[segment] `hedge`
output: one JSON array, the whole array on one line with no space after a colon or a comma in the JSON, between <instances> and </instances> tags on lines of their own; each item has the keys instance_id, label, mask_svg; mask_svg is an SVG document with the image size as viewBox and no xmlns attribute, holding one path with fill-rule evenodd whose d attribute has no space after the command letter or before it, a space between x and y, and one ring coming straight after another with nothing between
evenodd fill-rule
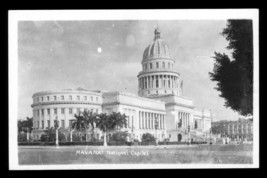
<instances>
[{"instance_id":1,"label":"hedge","mask_svg":"<svg viewBox=\"0 0 267 178\"><path fill-rule=\"evenodd\" d=\"M106 143L110 146L127 146L140 145L145 146L152 145L156 145L156 142L119 142L111 141ZM77 142L59 142L59 145L63 146L80 145L101 146L103 145L103 142L98 141L96 142L79 142L75 141ZM55 142L19 142L18 145L21 146L50 146L55 145ZM158 145L184 145L188 144L188 142L158 142ZM207 142L191 142L191 144L207 144Z\"/></svg>"}]
</instances>

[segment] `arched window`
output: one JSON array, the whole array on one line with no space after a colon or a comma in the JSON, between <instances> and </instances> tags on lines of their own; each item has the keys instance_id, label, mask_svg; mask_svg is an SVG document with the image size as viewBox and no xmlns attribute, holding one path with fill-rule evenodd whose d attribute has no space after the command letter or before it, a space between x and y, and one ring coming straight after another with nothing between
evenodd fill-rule
<instances>
[{"instance_id":1,"label":"arched window","mask_svg":"<svg viewBox=\"0 0 267 178\"><path fill-rule=\"evenodd\" d=\"M156 79L156 88L158 88L158 79Z\"/></svg>"},{"instance_id":2,"label":"arched window","mask_svg":"<svg viewBox=\"0 0 267 178\"><path fill-rule=\"evenodd\" d=\"M165 68L165 62L163 62L163 68Z\"/></svg>"},{"instance_id":3,"label":"arched window","mask_svg":"<svg viewBox=\"0 0 267 178\"><path fill-rule=\"evenodd\" d=\"M160 63L156 62L156 68L159 68L159 64Z\"/></svg>"},{"instance_id":4,"label":"arched window","mask_svg":"<svg viewBox=\"0 0 267 178\"><path fill-rule=\"evenodd\" d=\"M152 63L150 63L150 69L152 69Z\"/></svg>"}]
</instances>

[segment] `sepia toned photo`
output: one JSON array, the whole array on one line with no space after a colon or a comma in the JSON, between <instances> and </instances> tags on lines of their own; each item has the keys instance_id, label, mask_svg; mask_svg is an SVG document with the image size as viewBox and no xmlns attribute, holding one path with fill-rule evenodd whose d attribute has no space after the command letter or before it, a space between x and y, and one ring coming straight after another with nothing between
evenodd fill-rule
<instances>
[{"instance_id":1,"label":"sepia toned photo","mask_svg":"<svg viewBox=\"0 0 267 178\"><path fill-rule=\"evenodd\" d=\"M258 10L225 10L121 10L51 11L9 11L9 157L10 169L33 170L43 169L119 169L198 168L255 168L259 166L259 97L258 66L259 62L258 49Z\"/></svg>"}]
</instances>

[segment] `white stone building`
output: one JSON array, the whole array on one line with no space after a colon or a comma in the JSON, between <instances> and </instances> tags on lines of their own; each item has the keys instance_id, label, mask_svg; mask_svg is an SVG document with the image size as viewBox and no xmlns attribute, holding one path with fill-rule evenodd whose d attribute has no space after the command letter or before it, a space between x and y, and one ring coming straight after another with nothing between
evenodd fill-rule
<instances>
[{"instance_id":1,"label":"white stone building","mask_svg":"<svg viewBox=\"0 0 267 178\"><path fill-rule=\"evenodd\" d=\"M148 46L143 53L142 66L142 71L137 75L138 81L138 96L134 94L123 92L90 91L79 88L75 90L66 90L46 92L40 92L33 95L33 118L34 126L33 135L35 139L39 139L44 130L48 127L52 127L56 118L60 121L60 126L68 129L71 119L74 119L74 114L79 110L89 109L96 113L105 112L105 113L118 112L124 113L128 116L128 127L122 129L129 133L131 137L136 139L141 140L142 134L146 133L150 133L157 137L161 141L168 139L171 141L186 141L190 139L202 141L210 135L211 121L212 116L210 110L196 110L192 100L183 96L183 81L179 73L173 70L175 62L174 58L170 54L169 49L165 42L160 38L160 31L156 28L154 42ZM157 130L155 128L155 119L157 118L159 122L159 126ZM98 133L99 138L102 133Z\"/></svg>"}]
</instances>

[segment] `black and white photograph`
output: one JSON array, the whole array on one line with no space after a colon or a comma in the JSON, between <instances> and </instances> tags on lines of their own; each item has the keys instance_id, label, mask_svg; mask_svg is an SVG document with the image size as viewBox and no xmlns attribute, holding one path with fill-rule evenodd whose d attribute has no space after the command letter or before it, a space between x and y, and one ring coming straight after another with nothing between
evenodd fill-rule
<instances>
[{"instance_id":1,"label":"black and white photograph","mask_svg":"<svg viewBox=\"0 0 267 178\"><path fill-rule=\"evenodd\" d=\"M175 168L179 169L202 168L259 168L259 13L257 9L243 9L189 10L178 9L168 10L153 10L9 10L8 30L9 54L8 58L9 80L9 170L96 169L158 169Z\"/></svg>"}]
</instances>

